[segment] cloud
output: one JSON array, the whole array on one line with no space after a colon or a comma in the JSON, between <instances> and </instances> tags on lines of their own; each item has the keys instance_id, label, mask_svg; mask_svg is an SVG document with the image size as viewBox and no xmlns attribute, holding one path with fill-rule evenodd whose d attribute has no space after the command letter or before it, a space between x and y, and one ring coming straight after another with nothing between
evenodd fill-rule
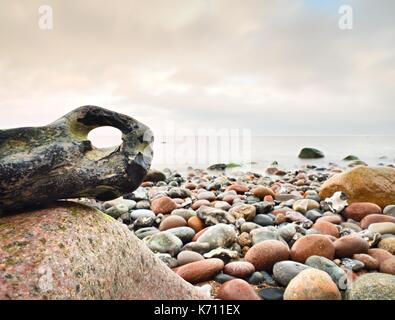
<instances>
[{"instance_id":1,"label":"cloud","mask_svg":"<svg viewBox=\"0 0 395 320\"><path fill-rule=\"evenodd\" d=\"M383 0L378 4L369 0L348 1L354 12L354 30L343 31L338 28L338 9L343 1L287 0L185 1L181 0L153 1L121 1L111 2L103 0L73 1L49 0L45 3L53 7L54 29L46 32L38 28L38 11L41 1L3 0L0 5L0 40L3 48L0 53L0 128L28 125L41 125L51 122L75 107L86 104L96 104L128 114L146 123L155 130L163 125L164 121L175 121L180 128L250 128L255 135L395 134L393 123L395 112L393 106L395 95L393 88L395 81L394 31L395 23L392 16L395 6L393 0Z\"/></svg>"}]
</instances>

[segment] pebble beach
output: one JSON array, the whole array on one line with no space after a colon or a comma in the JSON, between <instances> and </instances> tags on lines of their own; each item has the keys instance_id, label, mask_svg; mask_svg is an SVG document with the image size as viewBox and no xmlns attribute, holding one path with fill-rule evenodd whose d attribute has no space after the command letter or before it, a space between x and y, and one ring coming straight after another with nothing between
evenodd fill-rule
<instances>
[{"instance_id":1,"label":"pebble beach","mask_svg":"<svg viewBox=\"0 0 395 320\"><path fill-rule=\"evenodd\" d=\"M275 162L260 173L242 171L237 169L227 170L220 164L206 169L187 168L181 173L171 169L151 170L139 188L132 193L112 201L89 203L126 225L168 268L188 282L199 287L214 299L233 300L292 300L395 299L395 212L394 185L387 185L384 179L394 179L395 175L385 177L373 170L389 170L389 176L395 171L392 164L370 167L351 155L345 165L332 163L327 166L304 165L297 169L288 170ZM358 193L334 191L333 184L338 188L342 182ZM333 180L340 176L341 183ZM373 171L373 178L368 175Z\"/></svg>"}]
</instances>

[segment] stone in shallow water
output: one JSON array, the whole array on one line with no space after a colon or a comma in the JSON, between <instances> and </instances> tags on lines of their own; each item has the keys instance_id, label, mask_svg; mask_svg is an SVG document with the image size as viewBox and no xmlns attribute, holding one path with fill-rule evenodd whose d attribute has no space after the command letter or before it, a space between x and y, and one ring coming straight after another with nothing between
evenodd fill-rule
<instances>
[{"instance_id":1,"label":"stone in shallow water","mask_svg":"<svg viewBox=\"0 0 395 320\"><path fill-rule=\"evenodd\" d=\"M299 154L298 157L304 159L310 159L323 158L324 156L323 152L319 150L318 149L305 147L305 148L302 149Z\"/></svg>"},{"instance_id":2,"label":"stone in shallow water","mask_svg":"<svg viewBox=\"0 0 395 320\"><path fill-rule=\"evenodd\" d=\"M148 127L130 117L95 106L83 106L69 113L48 126L0 130L0 187L2 191L0 197L0 207L2 211L14 211L29 207L41 205L60 199L65 199L85 197L93 197L99 200L111 200L135 189L139 186L148 170L152 159L151 145L153 137ZM123 145L117 148L99 149L95 148L87 138L89 131L102 126L112 126L121 130L123 134Z\"/></svg>"}]
</instances>

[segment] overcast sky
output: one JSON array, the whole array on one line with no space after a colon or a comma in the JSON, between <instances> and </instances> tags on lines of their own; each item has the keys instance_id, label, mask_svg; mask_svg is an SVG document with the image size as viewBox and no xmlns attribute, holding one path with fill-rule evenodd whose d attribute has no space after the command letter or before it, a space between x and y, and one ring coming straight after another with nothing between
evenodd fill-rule
<instances>
[{"instance_id":1,"label":"overcast sky","mask_svg":"<svg viewBox=\"0 0 395 320\"><path fill-rule=\"evenodd\" d=\"M173 121L181 128L251 128L253 135L306 135L359 134L370 135L395 134L395 51L395 0L343 0L255 0L143 0L86 0L82 1L72 0L0 0L0 128L48 124L78 106L89 104L98 105L130 115L150 126L155 131L163 126L166 120ZM353 30L342 30L338 28L339 8L344 3L353 7ZM38 7L48 3L53 9L53 30L40 30Z\"/></svg>"}]
</instances>

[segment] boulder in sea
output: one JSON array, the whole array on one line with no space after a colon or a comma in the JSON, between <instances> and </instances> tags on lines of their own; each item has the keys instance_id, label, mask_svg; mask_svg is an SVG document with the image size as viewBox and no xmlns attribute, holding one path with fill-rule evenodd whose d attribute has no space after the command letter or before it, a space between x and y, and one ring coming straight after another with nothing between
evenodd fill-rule
<instances>
[{"instance_id":1,"label":"boulder in sea","mask_svg":"<svg viewBox=\"0 0 395 320\"><path fill-rule=\"evenodd\" d=\"M181 279L163 263L124 225L100 211L76 203L63 203L58 206L0 218L0 236L2 240L0 254L0 299L200 299L205 298L201 291Z\"/></svg>"},{"instance_id":2,"label":"boulder in sea","mask_svg":"<svg viewBox=\"0 0 395 320\"><path fill-rule=\"evenodd\" d=\"M217 171L224 171L226 169L227 165L223 163L218 163L220 164L214 164L210 166L207 168L208 170Z\"/></svg>"},{"instance_id":3,"label":"boulder in sea","mask_svg":"<svg viewBox=\"0 0 395 320\"><path fill-rule=\"evenodd\" d=\"M298 157L302 159L312 159L323 158L324 156L323 152L319 150L318 149L305 147L300 152Z\"/></svg>"},{"instance_id":4,"label":"boulder in sea","mask_svg":"<svg viewBox=\"0 0 395 320\"><path fill-rule=\"evenodd\" d=\"M353 155L349 155L344 158L342 159L345 161L352 161L359 160L359 158L357 156Z\"/></svg>"},{"instance_id":5,"label":"boulder in sea","mask_svg":"<svg viewBox=\"0 0 395 320\"><path fill-rule=\"evenodd\" d=\"M377 204L382 208L395 203L395 169L390 167L371 167L359 166L344 173L334 176L326 181L321 187L320 192L321 200L332 196L336 192L340 191L345 193L348 197L348 203L363 202L369 202Z\"/></svg>"}]
</instances>

